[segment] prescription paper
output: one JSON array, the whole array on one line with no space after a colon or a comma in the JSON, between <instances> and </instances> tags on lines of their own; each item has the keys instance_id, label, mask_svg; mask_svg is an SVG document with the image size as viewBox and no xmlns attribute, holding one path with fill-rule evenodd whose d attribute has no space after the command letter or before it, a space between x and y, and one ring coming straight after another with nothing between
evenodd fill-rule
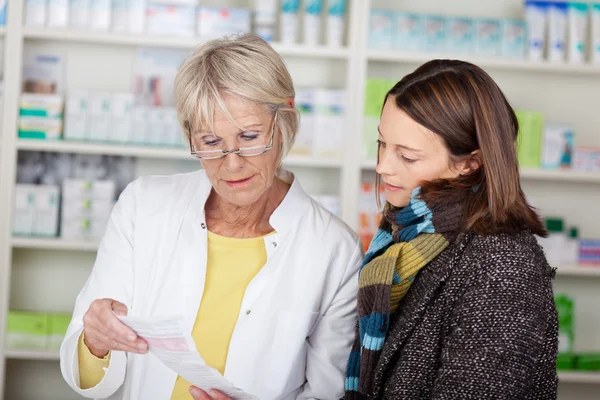
<instances>
[{"instance_id":1,"label":"prescription paper","mask_svg":"<svg viewBox=\"0 0 600 400\"><path fill-rule=\"evenodd\" d=\"M190 383L206 391L215 389L236 400L257 400L257 398L235 387L228 381L214 368L207 366L197 350L191 335L184 333L182 317L172 316L174 317L148 317L144 318L118 317L122 322L148 343L150 353L154 354L167 366Z\"/></svg>"}]
</instances>

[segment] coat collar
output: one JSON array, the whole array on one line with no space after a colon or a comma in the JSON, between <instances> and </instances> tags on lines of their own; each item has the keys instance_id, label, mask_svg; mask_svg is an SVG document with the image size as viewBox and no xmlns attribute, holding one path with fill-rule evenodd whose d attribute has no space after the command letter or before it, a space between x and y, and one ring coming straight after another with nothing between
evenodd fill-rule
<instances>
[{"instance_id":1,"label":"coat collar","mask_svg":"<svg viewBox=\"0 0 600 400\"><path fill-rule=\"evenodd\" d=\"M282 233L288 230L293 229L303 216L310 205L312 200L304 191L299 182L291 172L282 169L277 173L277 177L290 185L290 189L279 206L275 209L270 218L270 224L278 233ZM204 208L212 189L212 185L203 169L197 172L200 175L197 197L202 203L202 213L204 213Z\"/></svg>"},{"instance_id":2,"label":"coat collar","mask_svg":"<svg viewBox=\"0 0 600 400\"><path fill-rule=\"evenodd\" d=\"M379 362L374 372L372 392L373 398L381 398L383 386L383 379L388 369L394 367L393 363L394 355L403 348L405 342L425 312L429 303L437 296L438 290L449 277L455 265L473 236L467 233L461 235L443 252L420 271L409 291L396 312L392 317L391 328L383 348Z\"/></svg>"}]
</instances>

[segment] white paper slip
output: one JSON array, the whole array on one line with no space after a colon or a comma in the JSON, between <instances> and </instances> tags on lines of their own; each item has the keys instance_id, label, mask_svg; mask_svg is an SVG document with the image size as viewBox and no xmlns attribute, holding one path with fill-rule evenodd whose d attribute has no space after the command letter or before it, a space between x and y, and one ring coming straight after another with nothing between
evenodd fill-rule
<instances>
[{"instance_id":1,"label":"white paper slip","mask_svg":"<svg viewBox=\"0 0 600 400\"><path fill-rule=\"evenodd\" d=\"M206 391L215 389L236 400L258 400L257 398L235 387L228 381L214 368L207 366L197 350L191 335L184 333L182 317L172 316L174 317L152 317L144 318L118 317L122 322L148 343L150 352L160 359L164 364L186 380L196 386Z\"/></svg>"}]
</instances>

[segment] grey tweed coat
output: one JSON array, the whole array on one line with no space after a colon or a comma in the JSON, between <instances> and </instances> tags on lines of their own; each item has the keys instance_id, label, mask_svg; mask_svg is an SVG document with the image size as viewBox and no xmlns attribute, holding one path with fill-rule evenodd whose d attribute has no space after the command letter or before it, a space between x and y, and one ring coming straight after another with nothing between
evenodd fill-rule
<instances>
[{"instance_id":1,"label":"grey tweed coat","mask_svg":"<svg viewBox=\"0 0 600 400\"><path fill-rule=\"evenodd\" d=\"M551 282L554 274L534 236L527 232L515 235L502 234L487 236L463 234L434 260L420 271L414 283L391 320L390 331L375 372L372 397L378 399L410 400L421 399L532 399L556 399L557 377L555 366L558 342L558 322Z\"/></svg>"}]
</instances>

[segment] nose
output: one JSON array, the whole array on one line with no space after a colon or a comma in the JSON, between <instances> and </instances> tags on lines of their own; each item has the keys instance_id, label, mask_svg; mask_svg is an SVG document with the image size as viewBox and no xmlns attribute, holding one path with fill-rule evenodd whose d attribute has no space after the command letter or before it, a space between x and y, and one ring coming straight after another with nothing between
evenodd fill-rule
<instances>
[{"instance_id":1,"label":"nose","mask_svg":"<svg viewBox=\"0 0 600 400\"><path fill-rule=\"evenodd\" d=\"M229 153L231 154L227 154L224 158L224 165L227 170L231 172L236 171L240 169L244 161L240 155L233 153Z\"/></svg>"},{"instance_id":2,"label":"nose","mask_svg":"<svg viewBox=\"0 0 600 400\"><path fill-rule=\"evenodd\" d=\"M379 159L376 168L376 172L380 175L394 175L394 171L393 164L391 158L392 158L385 149L380 149L379 154Z\"/></svg>"}]
</instances>

